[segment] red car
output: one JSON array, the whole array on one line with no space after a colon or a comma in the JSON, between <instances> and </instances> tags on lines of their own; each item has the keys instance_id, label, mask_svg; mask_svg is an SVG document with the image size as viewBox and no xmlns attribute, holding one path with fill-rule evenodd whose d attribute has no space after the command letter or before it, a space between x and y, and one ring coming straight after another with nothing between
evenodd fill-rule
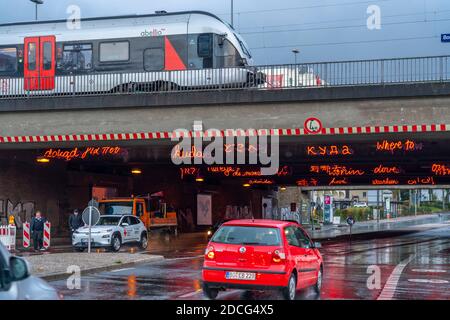
<instances>
[{"instance_id":1,"label":"red car","mask_svg":"<svg viewBox=\"0 0 450 320\"><path fill-rule=\"evenodd\" d=\"M303 228L298 223L287 221L263 220L233 220L223 224L211 239L205 252L204 264L202 272L203 290L206 296L211 299L215 299L220 291L230 288L249 290L280 290L286 300L294 300L298 289L314 286L315 291L320 295L323 273L323 261L319 250L320 244L313 242Z\"/></svg>"}]
</instances>

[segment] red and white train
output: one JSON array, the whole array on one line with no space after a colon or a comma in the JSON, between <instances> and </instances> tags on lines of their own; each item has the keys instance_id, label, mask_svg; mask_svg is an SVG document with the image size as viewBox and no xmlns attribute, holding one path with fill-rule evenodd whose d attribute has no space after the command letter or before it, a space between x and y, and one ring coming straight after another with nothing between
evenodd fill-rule
<instances>
[{"instance_id":1,"label":"red and white train","mask_svg":"<svg viewBox=\"0 0 450 320\"><path fill-rule=\"evenodd\" d=\"M79 94L96 92L135 91L179 90L185 88L198 88L256 86L264 82L264 75L258 73L252 65L252 57L245 42L239 34L229 25L210 13L197 11L182 12L81 19L79 28L74 27L69 20L15 23L0 25L0 95L67 94Z\"/></svg>"}]
</instances>

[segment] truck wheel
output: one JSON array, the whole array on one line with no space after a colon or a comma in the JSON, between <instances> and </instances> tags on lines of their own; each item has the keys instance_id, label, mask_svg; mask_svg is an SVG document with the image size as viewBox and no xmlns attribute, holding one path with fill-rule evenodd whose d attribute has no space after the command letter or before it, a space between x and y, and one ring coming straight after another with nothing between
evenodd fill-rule
<instances>
[{"instance_id":1,"label":"truck wheel","mask_svg":"<svg viewBox=\"0 0 450 320\"><path fill-rule=\"evenodd\" d=\"M146 233L144 231L141 236L140 243L140 249L144 250L147 249L148 245L148 237Z\"/></svg>"},{"instance_id":2,"label":"truck wheel","mask_svg":"<svg viewBox=\"0 0 450 320\"><path fill-rule=\"evenodd\" d=\"M118 252L120 250L121 246L121 239L119 235L115 234L114 234L111 241L111 250L114 252Z\"/></svg>"},{"instance_id":3,"label":"truck wheel","mask_svg":"<svg viewBox=\"0 0 450 320\"><path fill-rule=\"evenodd\" d=\"M215 300L217 298L219 290L218 289L214 289L210 288L209 287L207 284L203 284L203 290L204 294L207 298L211 300Z\"/></svg>"}]
</instances>

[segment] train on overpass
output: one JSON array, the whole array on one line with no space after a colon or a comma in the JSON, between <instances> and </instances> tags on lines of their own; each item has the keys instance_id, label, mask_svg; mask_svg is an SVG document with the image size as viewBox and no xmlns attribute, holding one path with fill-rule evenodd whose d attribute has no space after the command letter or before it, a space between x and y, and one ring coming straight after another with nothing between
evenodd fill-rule
<instances>
[{"instance_id":1,"label":"train on overpass","mask_svg":"<svg viewBox=\"0 0 450 320\"><path fill-rule=\"evenodd\" d=\"M164 11L153 14L81 19L79 27L72 26L70 21L63 20L6 24L0 25L0 63L1 95L20 94L107 92L150 91L163 91L186 88L202 88L257 85L264 81L263 76L252 67L252 57L244 39L229 25L210 13L198 11L168 13Z\"/></svg>"}]
</instances>

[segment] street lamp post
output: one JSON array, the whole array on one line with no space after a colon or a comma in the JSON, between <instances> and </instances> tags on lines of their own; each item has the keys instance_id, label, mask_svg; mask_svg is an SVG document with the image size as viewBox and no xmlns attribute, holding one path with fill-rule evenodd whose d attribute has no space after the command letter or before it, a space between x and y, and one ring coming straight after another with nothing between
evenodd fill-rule
<instances>
[{"instance_id":1,"label":"street lamp post","mask_svg":"<svg viewBox=\"0 0 450 320\"><path fill-rule=\"evenodd\" d=\"M43 0L29 0L34 3L35 3L35 19L37 22L38 18L38 5L42 5L44 3Z\"/></svg>"},{"instance_id":2,"label":"street lamp post","mask_svg":"<svg viewBox=\"0 0 450 320\"><path fill-rule=\"evenodd\" d=\"M293 49L292 52L293 54L294 52L295 66L297 63L297 55L301 52L297 49Z\"/></svg>"},{"instance_id":3,"label":"street lamp post","mask_svg":"<svg viewBox=\"0 0 450 320\"><path fill-rule=\"evenodd\" d=\"M293 49L292 52L293 54L294 52L294 56L295 66L294 64L295 72L295 78L294 76L295 85L293 86L297 87L298 85L298 72L297 59L297 55L301 52L297 49Z\"/></svg>"},{"instance_id":4,"label":"street lamp post","mask_svg":"<svg viewBox=\"0 0 450 320\"><path fill-rule=\"evenodd\" d=\"M231 25L234 29L234 0L231 0Z\"/></svg>"}]
</instances>

